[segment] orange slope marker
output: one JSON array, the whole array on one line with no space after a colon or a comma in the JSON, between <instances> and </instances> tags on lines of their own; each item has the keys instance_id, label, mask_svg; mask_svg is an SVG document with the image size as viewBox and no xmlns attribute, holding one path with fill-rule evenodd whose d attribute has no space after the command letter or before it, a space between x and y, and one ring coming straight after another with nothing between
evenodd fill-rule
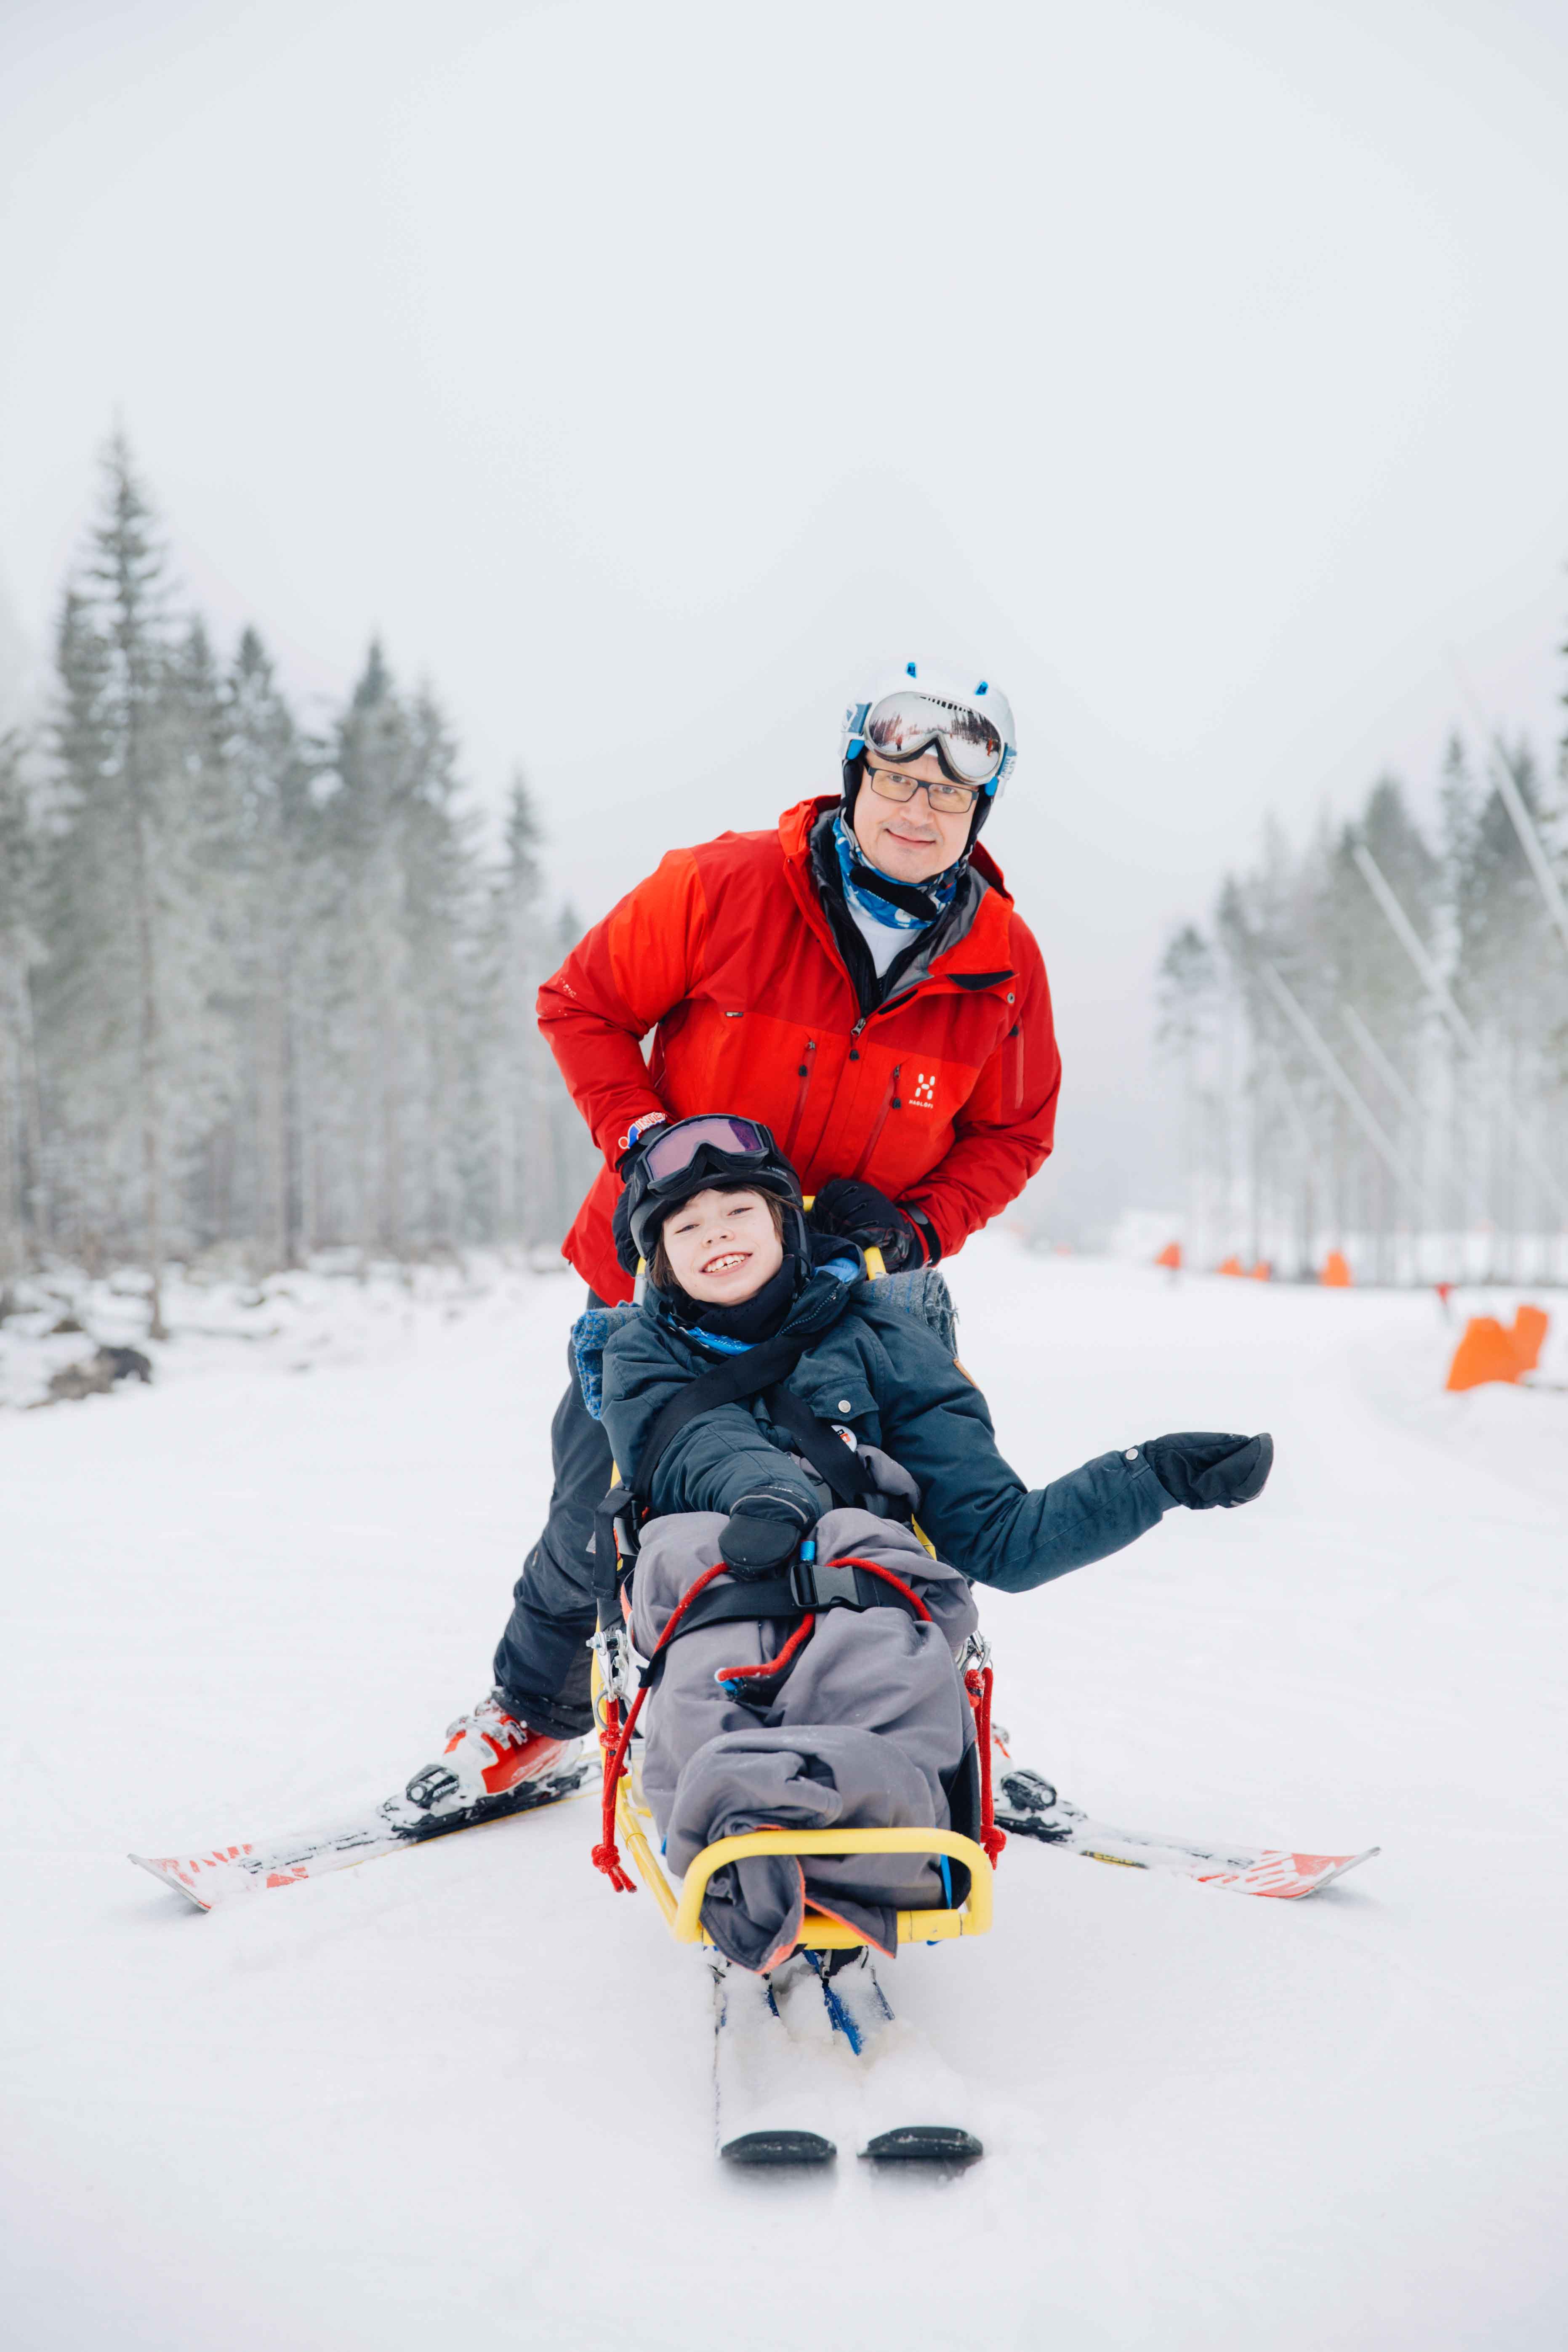
<instances>
[{"instance_id":1,"label":"orange slope marker","mask_svg":"<svg viewBox=\"0 0 1568 2352\"><path fill-rule=\"evenodd\" d=\"M1521 1373L1535 1370L1549 1327L1550 1318L1546 1311L1533 1305L1524 1304L1518 1307L1511 1330L1509 1336Z\"/></svg>"},{"instance_id":2,"label":"orange slope marker","mask_svg":"<svg viewBox=\"0 0 1568 2352\"><path fill-rule=\"evenodd\" d=\"M1324 1286L1347 1287L1352 1286L1352 1278L1345 1257L1339 1250L1332 1250L1328 1253L1320 1277L1321 1284Z\"/></svg>"},{"instance_id":3,"label":"orange slope marker","mask_svg":"<svg viewBox=\"0 0 1568 2352\"><path fill-rule=\"evenodd\" d=\"M1242 1276L1245 1271L1238 1258L1232 1255L1219 1265L1217 1271L1221 1276Z\"/></svg>"},{"instance_id":4,"label":"orange slope marker","mask_svg":"<svg viewBox=\"0 0 1568 2352\"><path fill-rule=\"evenodd\" d=\"M1512 1337L1494 1317L1470 1318L1453 1357L1445 1387L1451 1391L1462 1391L1488 1382L1518 1382L1522 1367Z\"/></svg>"},{"instance_id":5,"label":"orange slope marker","mask_svg":"<svg viewBox=\"0 0 1568 2352\"><path fill-rule=\"evenodd\" d=\"M1182 1265L1182 1250L1179 1242L1173 1241L1166 1245L1153 1261L1156 1267L1179 1270Z\"/></svg>"}]
</instances>

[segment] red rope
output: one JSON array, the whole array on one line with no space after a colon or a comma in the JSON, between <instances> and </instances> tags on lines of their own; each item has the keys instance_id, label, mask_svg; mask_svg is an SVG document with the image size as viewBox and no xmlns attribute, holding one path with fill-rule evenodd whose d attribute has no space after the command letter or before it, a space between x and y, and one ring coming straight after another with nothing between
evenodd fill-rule
<instances>
[{"instance_id":1,"label":"red rope","mask_svg":"<svg viewBox=\"0 0 1568 2352\"><path fill-rule=\"evenodd\" d=\"M605 1873L616 1891L636 1892L635 1883L624 1869L616 1837L616 1800L619 1781L626 1774L628 1748L649 1685L640 1686L622 1725L618 1701L613 1694L607 1698L600 1740L605 1760L602 1820L603 1838L591 1853L594 1865ZM696 1578L672 1613L651 1655L650 1666L672 1638L687 1609L700 1592L719 1576L728 1571L722 1561Z\"/></svg>"},{"instance_id":2,"label":"red rope","mask_svg":"<svg viewBox=\"0 0 1568 2352\"><path fill-rule=\"evenodd\" d=\"M979 1841L994 1865L998 1860L1007 1843L1006 1834L997 1828L994 1822L992 1769L992 1716L993 1671L989 1664L981 1668L970 1668L963 1678L975 1716L981 1773L981 1822Z\"/></svg>"},{"instance_id":3,"label":"red rope","mask_svg":"<svg viewBox=\"0 0 1568 2352\"><path fill-rule=\"evenodd\" d=\"M926 1622L934 1622L931 1611L915 1591L894 1572L877 1562L859 1556L845 1555L836 1559L831 1565L860 1567L894 1589L910 1603L920 1620Z\"/></svg>"},{"instance_id":4,"label":"red rope","mask_svg":"<svg viewBox=\"0 0 1568 2352\"><path fill-rule=\"evenodd\" d=\"M815 1631L816 1614L808 1613L786 1643L775 1659L744 1666L714 1670L714 1679L722 1684L777 1676L784 1673Z\"/></svg>"}]
</instances>

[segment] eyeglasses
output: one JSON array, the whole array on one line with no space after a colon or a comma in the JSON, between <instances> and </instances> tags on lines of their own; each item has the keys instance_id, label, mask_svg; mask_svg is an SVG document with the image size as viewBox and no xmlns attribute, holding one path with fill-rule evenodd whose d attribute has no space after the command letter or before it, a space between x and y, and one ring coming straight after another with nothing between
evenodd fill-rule
<instances>
[{"instance_id":1,"label":"eyeglasses","mask_svg":"<svg viewBox=\"0 0 1568 2352\"><path fill-rule=\"evenodd\" d=\"M986 715L974 709L910 688L886 696L868 713L863 734L868 747L895 761L910 760L933 748L943 769L956 782L982 788L999 776L1004 764L1005 748L1000 732Z\"/></svg>"},{"instance_id":2,"label":"eyeglasses","mask_svg":"<svg viewBox=\"0 0 1568 2352\"><path fill-rule=\"evenodd\" d=\"M980 794L979 788L938 782L934 783L889 769L875 767L868 760L865 772L868 782L879 796L896 803L906 803L920 791L924 790L931 811L944 814L969 814Z\"/></svg>"}]
</instances>

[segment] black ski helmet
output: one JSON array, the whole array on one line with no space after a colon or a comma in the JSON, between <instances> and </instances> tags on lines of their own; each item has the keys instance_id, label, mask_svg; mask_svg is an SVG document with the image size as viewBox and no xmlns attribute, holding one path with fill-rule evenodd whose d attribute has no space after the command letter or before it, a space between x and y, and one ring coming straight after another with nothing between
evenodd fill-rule
<instances>
[{"instance_id":1,"label":"black ski helmet","mask_svg":"<svg viewBox=\"0 0 1568 2352\"><path fill-rule=\"evenodd\" d=\"M812 1260L800 1179L764 1125L739 1114L701 1114L659 1126L649 1132L626 1175L625 1223L637 1255L645 1263L652 1260L663 1221L676 1209L705 1190L756 1190L778 1199L784 1206L784 1247L807 1266Z\"/></svg>"}]
</instances>

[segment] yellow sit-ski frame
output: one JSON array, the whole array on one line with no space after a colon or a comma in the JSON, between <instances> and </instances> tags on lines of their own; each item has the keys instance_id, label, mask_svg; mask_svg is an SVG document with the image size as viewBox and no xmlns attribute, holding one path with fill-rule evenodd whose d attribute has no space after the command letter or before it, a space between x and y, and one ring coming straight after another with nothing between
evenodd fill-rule
<instances>
[{"instance_id":1,"label":"yellow sit-ski frame","mask_svg":"<svg viewBox=\"0 0 1568 2352\"><path fill-rule=\"evenodd\" d=\"M700 1907L711 1875L729 1864L762 1854L839 1856L870 1853L941 1854L962 1864L970 1874L969 1896L962 1906L900 1911L897 1915L897 1942L932 1942L986 1934L993 1925L993 1865L981 1845L956 1832L918 1827L810 1831L763 1829L716 1841L696 1855L678 1892L648 1842L645 1824L651 1823L651 1811L641 1801L640 1775L634 1749L616 1792L616 1828L641 1881L651 1893L677 1941L711 1945L713 1939L700 1923ZM799 1946L816 1950L854 1948L868 1941L847 1923L807 1911L796 1940ZM609 1759L604 1741L605 1687L597 1654L593 1667L593 1706L601 1741L601 1768L607 1769Z\"/></svg>"},{"instance_id":2,"label":"yellow sit-ski frame","mask_svg":"<svg viewBox=\"0 0 1568 2352\"><path fill-rule=\"evenodd\" d=\"M954 1832L930 1828L896 1828L804 1832L768 1828L716 1841L697 1854L678 1892L650 1846L644 1826L653 1816L641 1800L640 1777L635 1759L628 1755L627 1769L616 1792L616 1826L640 1879L652 1894L676 1941L712 1945L714 1939L701 1925L700 1908L710 1877L726 1865L755 1855L839 1856L870 1853L940 1854L962 1864L970 1875L969 1894L962 1906L900 1911L897 1915L897 1942L933 1942L985 1934L993 1923L993 1865L979 1843ZM807 1911L796 1942L812 1950L858 1948L869 1940L846 1923ZM597 1651L593 1667L593 1706L601 1738L601 1765L607 1769L609 1757L604 1743L605 1687ZM872 1247L865 1253L868 1274L875 1280L886 1272L880 1253Z\"/></svg>"}]
</instances>

